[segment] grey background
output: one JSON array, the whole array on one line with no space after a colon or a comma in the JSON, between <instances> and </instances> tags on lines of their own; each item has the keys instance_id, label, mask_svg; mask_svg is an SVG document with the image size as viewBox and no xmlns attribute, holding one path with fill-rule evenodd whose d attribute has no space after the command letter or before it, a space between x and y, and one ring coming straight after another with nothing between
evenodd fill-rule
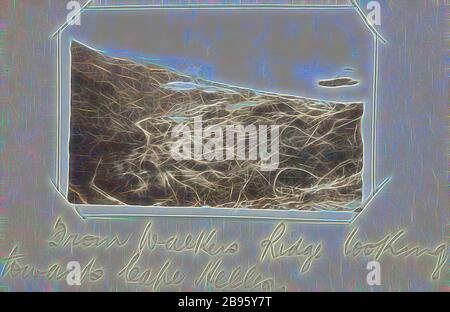
<instances>
[{"instance_id":1,"label":"grey background","mask_svg":"<svg viewBox=\"0 0 450 312\"><path fill-rule=\"evenodd\" d=\"M300 235L308 241L323 242L324 254L306 275L300 275L296 259L282 259L258 264L259 270L268 276L274 277L290 291L379 291L426 291L435 290L448 291L448 271L444 270L440 281L431 281L430 276L435 262L430 258L395 258L387 255L381 259L382 271L382 286L372 287L366 285L367 258L352 259L343 256L342 246L346 235L357 226L361 238L374 241L402 229L406 229L405 243L433 247L448 241L447 144L448 140L445 20L445 8L442 1L397 1L380 1L382 9L382 24L379 29L389 43L381 48L378 147L378 175L380 180L389 176L394 177L388 188L368 210L352 225L312 225L289 223L286 241L291 242ZM100 282L83 284L79 287L69 287L63 282L49 282L42 278L0 278L0 285L9 290L59 291L96 290L111 290L148 291L149 288L124 283L113 275L125 264L135 246L131 244L128 249L108 250L69 249L59 250L49 248L46 240L57 217L61 216L73 232L108 235L117 233L123 237L127 233L140 235L147 220L104 220L83 222L55 191L49 180L54 171L55 121L55 49L48 36L64 21L67 14L64 1L25 0L13 2L2 0L0 15L7 28L5 49L9 73L6 83L1 86L2 98L1 109L7 112L10 126L2 131L6 142L1 155L3 163L2 216L6 218L3 241L0 250L5 257L16 243L28 259L23 261L43 268L55 262L79 261L83 264L95 253L99 264L109 272ZM254 222L220 219L186 219L152 218L153 230L167 236L177 232L181 236L190 232L197 233L201 230L218 229L218 239L228 242L238 240L241 246L239 255L224 258L224 268L240 265L245 269L259 258L259 241L269 235L277 222ZM187 253L177 255L159 249L146 254L142 265L158 268L167 257L172 258L175 264L192 276L198 275L208 260L206 257ZM210 288L194 289L190 280L172 290L214 290Z\"/></svg>"}]
</instances>

